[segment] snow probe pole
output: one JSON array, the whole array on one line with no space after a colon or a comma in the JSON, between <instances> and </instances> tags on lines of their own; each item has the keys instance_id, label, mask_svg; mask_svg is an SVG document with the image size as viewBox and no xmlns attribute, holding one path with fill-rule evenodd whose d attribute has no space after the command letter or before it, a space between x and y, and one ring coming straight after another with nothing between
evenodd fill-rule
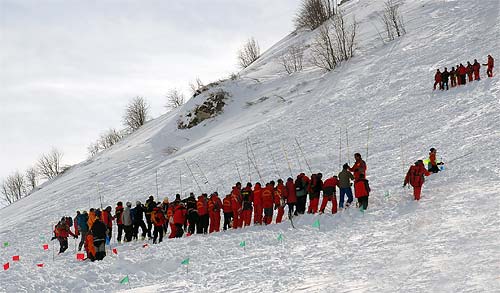
<instances>
[{"instance_id":1,"label":"snow probe pole","mask_svg":"<svg viewBox=\"0 0 500 293\"><path fill-rule=\"evenodd\" d=\"M293 175L290 162L288 156L287 152L283 143L281 144L284 155L287 162L291 177L292 179L293 177Z\"/></svg>"},{"instance_id":2,"label":"snow probe pole","mask_svg":"<svg viewBox=\"0 0 500 293\"><path fill-rule=\"evenodd\" d=\"M346 126L346 143L347 153L348 163L350 166L350 157L349 142L348 132L348 128Z\"/></svg>"},{"instance_id":3,"label":"snow probe pole","mask_svg":"<svg viewBox=\"0 0 500 293\"><path fill-rule=\"evenodd\" d=\"M273 154L271 149L269 145L267 145L268 149L271 154L272 159L274 164L275 171L278 176L278 178L281 178L281 176L278 169L276 160L275 159L274 154Z\"/></svg>"},{"instance_id":4,"label":"snow probe pole","mask_svg":"<svg viewBox=\"0 0 500 293\"><path fill-rule=\"evenodd\" d=\"M203 192L197 180L196 181L196 176L195 178L194 174L191 169L186 159L184 159L185 163L193 178L193 179L198 187L200 191L200 193L204 193Z\"/></svg>"},{"instance_id":5,"label":"snow probe pole","mask_svg":"<svg viewBox=\"0 0 500 293\"><path fill-rule=\"evenodd\" d=\"M302 166L300 162L300 158L299 157L296 149L295 146L293 148L295 156L298 162L298 163L300 170L299 168L299 173L303 172L303 170Z\"/></svg>"},{"instance_id":6,"label":"snow probe pole","mask_svg":"<svg viewBox=\"0 0 500 293\"><path fill-rule=\"evenodd\" d=\"M251 161L250 157L248 144L248 140L245 140L246 151L247 153L248 167L248 171L249 181L247 182L251 182Z\"/></svg>"},{"instance_id":7,"label":"snow probe pole","mask_svg":"<svg viewBox=\"0 0 500 293\"><path fill-rule=\"evenodd\" d=\"M296 143L299 149L300 150L303 157L310 172L312 175L312 170L303 151L303 150L297 138L295 138Z\"/></svg>"},{"instance_id":8,"label":"snow probe pole","mask_svg":"<svg viewBox=\"0 0 500 293\"><path fill-rule=\"evenodd\" d=\"M99 186L99 182L97 182L97 191L100 202L101 210L103 210L102 198L101 197Z\"/></svg>"},{"instance_id":9,"label":"snow probe pole","mask_svg":"<svg viewBox=\"0 0 500 293\"><path fill-rule=\"evenodd\" d=\"M207 177L197 162L195 160L195 163L198 169L202 174L202 177L203 175L205 181L204 184L208 184L209 182Z\"/></svg>"},{"instance_id":10,"label":"snow probe pole","mask_svg":"<svg viewBox=\"0 0 500 293\"><path fill-rule=\"evenodd\" d=\"M159 198L159 194L158 181L158 169L155 170L155 174L156 190L156 197Z\"/></svg>"},{"instance_id":11,"label":"snow probe pole","mask_svg":"<svg viewBox=\"0 0 500 293\"><path fill-rule=\"evenodd\" d=\"M240 181L241 183L243 181L240 173L239 170L237 163L235 162L234 164L238 174Z\"/></svg>"},{"instance_id":12,"label":"snow probe pole","mask_svg":"<svg viewBox=\"0 0 500 293\"><path fill-rule=\"evenodd\" d=\"M339 158L338 156L339 160L339 170L341 169L342 159L341 160L342 148L342 126L339 130Z\"/></svg>"},{"instance_id":13,"label":"snow probe pole","mask_svg":"<svg viewBox=\"0 0 500 293\"><path fill-rule=\"evenodd\" d=\"M465 154L458 157L454 158L447 162L450 163L457 160L461 159L470 155L474 153L473 152L469 152Z\"/></svg>"},{"instance_id":14,"label":"snow probe pole","mask_svg":"<svg viewBox=\"0 0 500 293\"><path fill-rule=\"evenodd\" d=\"M263 181L261 174L257 166L256 157L252 147L251 143L249 139L249 137L247 137L249 148L251 153L253 157L253 161L252 162L257 172L261 182Z\"/></svg>"},{"instance_id":15,"label":"snow probe pole","mask_svg":"<svg viewBox=\"0 0 500 293\"><path fill-rule=\"evenodd\" d=\"M370 133L372 126L371 127L371 122L369 122L368 129L366 148L366 154L365 161L368 162L369 148Z\"/></svg>"},{"instance_id":16,"label":"snow probe pole","mask_svg":"<svg viewBox=\"0 0 500 293\"><path fill-rule=\"evenodd\" d=\"M180 168L179 173L179 178L180 190L180 194L181 196L183 191L182 184L182 171Z\"/></svg>"}]
</instances>

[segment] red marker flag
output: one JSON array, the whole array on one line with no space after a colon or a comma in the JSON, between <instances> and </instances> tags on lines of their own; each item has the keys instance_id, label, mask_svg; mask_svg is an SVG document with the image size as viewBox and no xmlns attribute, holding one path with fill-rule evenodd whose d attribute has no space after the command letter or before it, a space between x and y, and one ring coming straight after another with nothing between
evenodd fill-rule
<instances>
[{"instance_id":1,"label":"red marker flag","mask_svg":"<svg viewBox=\"0 0 500 293\"><path fill-rule=\"evenodd\" d=\"M39 263L38 265L37 263L37 267L42 267L45 265L43 263Z\"/></svg>"},{"instance_id":2,"label":"red marker flag","mask_svg":"<svg viewBox=\"0 0 500 293\"><path fill-rule=\"evenodd\" d=\"M49 245L47 244L43 244L43 248L44 250L48 250L49 249Z\"/></svg>"},{"instance_id":3,"label":"red marker flag","mask_svg":"<svg viewBox=\"0 0 500 293\"><path fill-rule=\"evenodd\" d=\"M76 257L78 261L79 260L84 260L85 256L85 254L83 253L77 253Z\"/></svg>"},{"instance_id":4,"label":"red marker flag","mask_svg":"<svg viewBox=\"0 0 500 293\"><path fill-rule=\"evenodd\" d=\"M116 248L113 248L112 250L113 254L118 254L118 252Z\"/></svg>"},{"instance_id":5,"label":"red marker flag","mask_svg":"<svg viewBox=\"0 0 500 293\"><path fill-rule=\"evenodd\" d=\"M4 271L8 270L10 267L10 266L9 262L8 262L4 264L3 267Z\"/></svg>"},{"instance_id":6,"label":"red marker flag","mask_svg":"<svg viewBox=\"0 0 500 293\"><path fill-rule=\"evenodd\" d=\"M20 261L20 256L18 255L16 255L12 257L12 260L15 261Z\"/></svg>"},{"instance_id":7,"label":"red marker flag","mask_svg":"<svg viewBox=\"0 0 500 293\"><path fill-rule=\"evenodd\" d=\"M144 244L143 244L142 248L143 246L143 248L148 247L148 244L146 243Z\"/></svg>"}]
</instances>

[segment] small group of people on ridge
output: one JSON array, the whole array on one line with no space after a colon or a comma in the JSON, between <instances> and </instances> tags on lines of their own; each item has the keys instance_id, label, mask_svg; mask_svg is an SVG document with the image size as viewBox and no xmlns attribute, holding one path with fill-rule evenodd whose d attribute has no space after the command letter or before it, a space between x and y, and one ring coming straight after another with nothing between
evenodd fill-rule
<instances>
[{"instance_id":1,"label":"small group of people on ridge","mask_svg":"<svg viewBox=\"0 0 500 293\"><path fill-rule=\"evenodd\" d=\"M441 90L449 90L449 81L452 87L464 85L468 82L472 82L474 80L480 80L480 72L481 64L475 58L473 65L468 61L466 67L461 63L455 67L452 67L450 71L445 67L442 72L438 68L434 77L435 82L433 89L439 88ZM488 77L492 77L493 75L494 60L492 56L488 55L487 63L482 65L487 66L487 70L486 72Z\"/></svg>"},{"instance_id":2,"label":"small group of people on ridge","mask_svg":"<svg viewBox=\"0 0 500 293\"><path fill-rule=\"evenodd\" d=\"M422 187L425 181L425 176L429 176L433 173L438 173L440 170L439 166L445 164L442 162L438 162L436 156L438 151L434 148L431 148L429 153L428 164L427 169L425 166L423 160L417 160L409 169L406 175L403 186L404 187L408 184L413 187L413 191L414 199L418 201L420 200Z\"/></svg>"}]
</instances>

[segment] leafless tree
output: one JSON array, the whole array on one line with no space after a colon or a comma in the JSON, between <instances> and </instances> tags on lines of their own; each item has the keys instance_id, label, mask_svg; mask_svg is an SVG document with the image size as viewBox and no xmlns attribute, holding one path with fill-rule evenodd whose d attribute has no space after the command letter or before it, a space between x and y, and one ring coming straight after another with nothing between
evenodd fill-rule
<instances>
[{"instance_id":1,"label":"leafless tree","mask_svg":"<svg viewBox=\"0 0 500 293\"><path fill-rule=\"evenodd\" d=\"M242 68L246 68L260 57L260 48L257 41L252 37L247 41L239 51L238 54L238 62L240 67Z\"/></svg>"},{"instance_id":2,"label":"leafless tree","mask_svg":"<svg viewBox=\"0 0 500 293\"><path fill-rule=\"evenodd\" d=\"M312 47L311 63L318 67L329 71L335 69L338 64L349 59L353 56L357 29L357 23L354 18L350 26L346 22L342 11L338 10L331 20L325 23L321 26L317 37Z\"/></svg>"},{"instance_id":3,"label":"leafless tree","mask_svg":"<svg viewBox=\"0 0 500 293\"><path fill-rule=\"evenodd\" d=\"M300 71L303 69L303 64L304 48L299 45L295 45L290 47L288 51L281 57L281 63L287 73L289 74Z\"/></svg>"},{"instance_id":4,"label":"leafless tree","mask_svg":"<svg viewBox=\"0 0 500 293\"><path fill-rule=\"evenodd\" d=\"M401 0L386 0L384 10L380 16L380 20L383 25L387 35L387 40L394 40L396 36L399 37L406 33L402 17L399 11L401 4Z\"/></svg>"},{"instance_id":5,"label":"leafless tree","mask_svg":"<svg viewBox=\"0 0 500 293\"><path fill-rule=\"evenodd\" d=\"M47 179L52 179L58 176L62 171L61 167L61 163L63 155L63 153L58 150L54 148L47 154L43 154L39 159L37 165L37 170L40 175Z\"/></svg>"},{"instance_id":6,"label":"leafless tree","mask_svg":"<svg viewBox=\"0 0 500 293\"><path fill-rule=\"evenodd\" d=\"M194 97L198 95L202 92L205 87L205 86L201 80L200 78L195 78L197 79L193 82L189 84L190 88L192 92L193 96Z\"/></svg>"},{"instance_id":7,"label":"leafless tree","mask_svg":"<svg viewBox=\"0 0 500 293\"><path fill-rule=\"evenodd\" d=\"M123 123L127 128L133 132L140 128L140 127L144 125L149 117L149 106L143 97L138 97L135 98L127 105L125 113L123 117Z\"/></svg>"},{"instance_id":8,"label":"leafless tree","mask_svg":"<svg viewBox=\"0 0 500 293\"><path fill-rule=\"evenodd\" d=\"M183 94L178 90L177 89L173 89L168 92L166 96L167 100L166 106L165 107L169 110L175 109L181 106L185 103L185 98Z\"/></svg>"},{"instance_id":9,"label":"leafless tree","mask_svg":"<svg viewBox=\"0 0 500 293\"><path fill-rule=\"evenodd\" d=\"M26 185L30 190L30 191L35 189L37 186L38 176L36 168L32 167L30 168L28 168L25 173Z\"/></svg>"},{"instance_id":10,"label":"leafless tree","mask_svg":"<svg viewBox=\"0 0 500 293\"><path fill-rule=\"evenodd\" d=\"M312 30L316 29L329 19L336 13L336 9L337 5L336 0L303 0L300 8L294 20L296 28L308 28Z\"/></svg>"},{"instance_id":11,"label":"leafless tree","mask_svg":"<svg viewBox=\"0 0 500 293\"><path fill-rule=\"evenodd\" d=\"M88 153L90 158L94 156L98 153L99 153L100 149L99 145L99 141L98 141L90 144L87 148Z\"/></svg>"},{"instance_id":12,"label":"leafless tree","mask_svg":"<svg viewBox=\"0 0 500 293\"><path fill-rule=\"evenodd\" d=\"M16 172L8 176L6 180L3 181L1 189L1 192L4 200L9 204L13 203L15 201L20 199L26 195L26 189L25 182L23 176L20 172L16 171Z\"/></svg>"},{"instance_id":13,"label":"leafless tree","mask_svg":"<svg viewBox=\"0 0 500 293\"><path fill-rule=\"evenodd\" d=\"M121 133L115 129L109 129L108 131L102 134L98 142L99 148L101 150L107 149L111 147L120 141L124 136L125 135Z\"/></svg>"}]
</instances>

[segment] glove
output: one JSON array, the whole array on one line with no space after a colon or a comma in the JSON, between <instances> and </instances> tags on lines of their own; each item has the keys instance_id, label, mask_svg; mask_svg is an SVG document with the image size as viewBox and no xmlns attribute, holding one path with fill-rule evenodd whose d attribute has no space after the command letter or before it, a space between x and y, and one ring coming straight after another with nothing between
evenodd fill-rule
<instances>
[{"instance_id":1,"label":"glove","mask_svg":"<svg viewBox=\"0 0 500 293\"><path fill-rule=\"evenodd\" d=\"M58 237L56 237L55 236L51 238L51 242L52 241Z\"/></svg>"},{"instance_id":2,"label":"glove","mask_svg":"<svg viewBox=\"0 0 500 293\"><path fill-rule=\"evenodd\" d=\"M77 239L79 237L75 235L75 236L72 237L75 239Z\"/></svg>"}]
</instances>

